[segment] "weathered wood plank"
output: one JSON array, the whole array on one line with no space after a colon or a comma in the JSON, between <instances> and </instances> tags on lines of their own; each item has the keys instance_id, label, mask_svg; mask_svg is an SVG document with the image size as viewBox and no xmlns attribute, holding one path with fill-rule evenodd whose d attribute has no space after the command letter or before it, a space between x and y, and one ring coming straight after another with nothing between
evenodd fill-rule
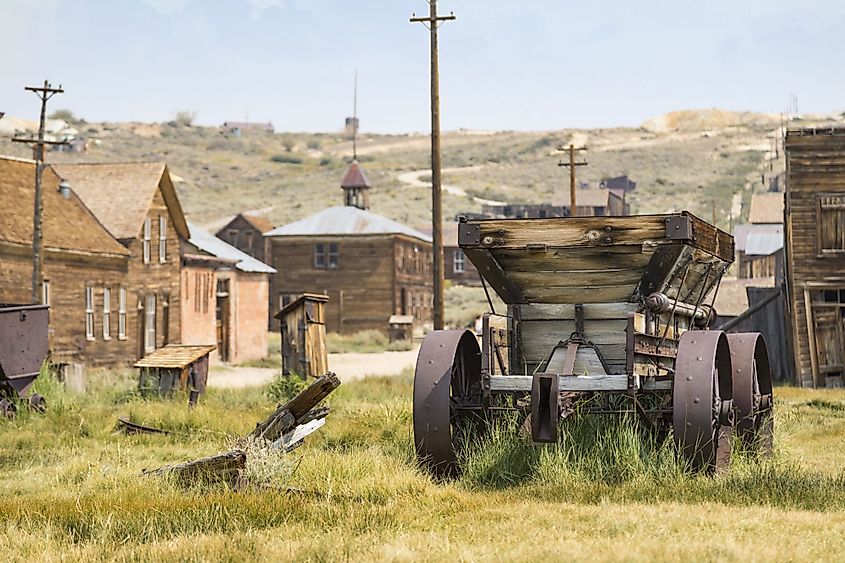
<instances>
[{"instance_id":1,"label":"weathered wood plank","mask_svg":"<svg viewBox=\"0 0 845 563\"><path fill-rule=\"evenodd\" d=\"M334 373L329 373L318 378L309 386L288 402L277 407L275 411L263 421L259 422L249 436L260 438L270 442L276 441L279 437L293 429L306 414L330 393L340 385L340 381Z\"/></svg>"},{"instance_id":2,"label":"weathered wood plank","mask_svg":"<svg viewBox=\"0 0 845 563\"><path fill-rule=\"evenodd\" d=\"M539 320L562 320L575 318L575 304L552 304L534 303L520 306L522 321ZM620 302L618 303L589 303L583 305L583 312L585 321L594 320L627 319L628 313L637 311L638 304L634 303Z\"/></svg>"},{"instance_id":3,"label":"weathered wood plank","mask_svg":"<svg viewBox=\"0 0 845 563\"><path fill-rule=\"evenodd\" d=\"M624 374L614 374L616 375L559 376L559 391L626 391L628 387L628 377ZM490 381L491 385L491 391L495 392L531 391L533 376L492 376Z\"/></svg>"}]
</instances>

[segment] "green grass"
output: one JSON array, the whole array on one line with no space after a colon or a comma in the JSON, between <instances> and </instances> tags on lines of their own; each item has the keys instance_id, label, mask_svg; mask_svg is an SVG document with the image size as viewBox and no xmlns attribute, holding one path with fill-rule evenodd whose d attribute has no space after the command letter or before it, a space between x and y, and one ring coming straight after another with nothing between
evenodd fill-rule
<instances>
[{"instance_id":1,"label":"green grass","mask_svg":"<svg viewBox=\"0 0 845 563\"><path fill-rule=\"evenodd\" d=\"M435 482L415 465L411 433L411 373L391 378L371 378L343 385L328 399L333 411L326 426L297 451L275 458L253 456L249 470L252 487L236 492L221 486L184 487L178 482L139 476L141 470L222 451L271 411L276 402L261 388L227 391L210 389L196 409L187 410L183 396L170 401L142 400L135 391L133 373L89 373L89 396L71 396L46 377L36 383L51 405L45 415L23 412L14 421L0 421L0 552L5 560L399 560L535 560L539 559L684 560L837 559L845 546L845 483L843 479L845 412L833 407L845 401L845 391L807 391L777 388L776 455L772 461L739 460L727 474L711 478L687 473L668 447L641 441L631 425L621 421L565 421L561 443L537 447L524 442L515 423L503 420L468 448L465 474L457 481ZM117 416L127 414L137 421L165 428L175 434L127 436L117 431Z\"/></svg>"}]
</instances>

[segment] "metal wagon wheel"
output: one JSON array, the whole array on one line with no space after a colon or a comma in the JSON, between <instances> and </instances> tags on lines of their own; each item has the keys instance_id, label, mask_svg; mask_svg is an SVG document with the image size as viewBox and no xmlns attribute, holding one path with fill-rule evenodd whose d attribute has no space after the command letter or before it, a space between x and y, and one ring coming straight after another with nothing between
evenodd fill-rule
<instances>
[{"instance_id":1,"label":"metal wagon wheel","mask_svg":"<svg viewBox=\"0 0 845 563\"><path fill-rule=\"evenodd\" d=\"M414 440L418 458L434 475L439 477L456 475L459 469L457 456L461 441L467 439L466 435L478 430L478 425L482 419L482 401L480 349L476 338L471 332L462 330L434 331L425 337L419 353L415 371L413 409Z\"/></svg>"},{"instance_id":2,"label":"metal wagon wheel","mask_svg":"<svg viewBox=\"0 0 845 563\"><path fill-rule=\"evenodd\" d=\"M732 405L731 358L728 340L722 331L701 331L695 330L682 333L678 346L673 387L673 433L676 446L695 471L711 472L725 470L730 464L731 450L731 427L733 416Z\"/></svg>"},{"instance_id":3,"label":"metal wagon wheel","mask_svg":"<svg viewBox=\"0 0 845 563\"><path fill-rule=\"evenodd\" d=\"M764 338L760 333L736 333L727 335L729 343L733 373L733 393L736 416L735 431L741 445L747 451L766 456L771 454L773 446L773 403L772 380L768 353Z\"/></svg>"},{"instance_id":4,"label":"metal wagon wheel","mask_svg":"<svg viewBox=\"0 0 845 563\"><path fill-rule=\"evenodd\" d=\"M11 419L15 417L17 409L15 403L11 400L4 397L0 397L0 417Z\"/></svg>"},{"instance_id":5,"label":"metal wagon wheel","mask_svg":"<svg viewBox=\"0 0 845 563\"><path fill-rule=\"evenodd\" d=\"M30 409L36 412L41 413L45 413L47 409L46 399L41 395L36 393L32 393L27 400L27 404Z\"/></svg>"}]
</instances>

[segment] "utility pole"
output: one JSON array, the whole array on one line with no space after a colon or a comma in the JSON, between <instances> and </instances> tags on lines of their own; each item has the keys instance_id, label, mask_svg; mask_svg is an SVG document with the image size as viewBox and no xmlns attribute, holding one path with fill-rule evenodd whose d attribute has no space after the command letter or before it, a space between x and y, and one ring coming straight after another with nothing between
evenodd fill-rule
<instances>
[{"instance_id":1,"label":"utility pole","mask_svg":"<svg viewBox=\"0 0 845 563\"><path fill-rule=\"evenodd\" d=\"M41 99L41 105L38 135L37 139L13 138L14 142L35 143L36 151L34 211L32 249L33 247L33 258L31 300L33 304L41 303L42 268L43 264L42 243L43 236L42 227L43 214L42 195L42 175L44 164L44 149L46 144L65 144L62 142L44 141L47 101L56 94L64 92L61 86L53 88L46 79L42 87L30 86L24 88L34 93Z\"/></svg>"},{"instance_id":2,"label":"utility pole","mask_svg":"<svg viewBox=\"0 0 845 563\"><path fill-rule=\"evenodd\" d=\"M441 22L455 20L454 14L450 12L449 16L438 16L437 11L436 0L428 0L430 8L428 17L417 17L414 13L410 19L410 23L422 23L430 30L431 95L431 157L432 179L432 212L434 299L433 323L435 330L442 330L444 326L444 276L442 228L441 165L440 131L438 47L438 27Z\"/></svg>"},{"instance_id":3,"label":"utility pole","mask_svg":"<svg viewBox=\"0 0 845 563\"><path fill-rule=\"evenodd\" d=\"M585 166L589 163L585 160L580 162L576 162L576 152L582 151L586 151L587 147L575 147L573 143L566 147L558 147L558 151L567 151L569 154L569 162L559 162L558 166L569 168L570 176L570 216L574 217L577 216L576 197L576 166Z\"/></svg>"}]
</instances>

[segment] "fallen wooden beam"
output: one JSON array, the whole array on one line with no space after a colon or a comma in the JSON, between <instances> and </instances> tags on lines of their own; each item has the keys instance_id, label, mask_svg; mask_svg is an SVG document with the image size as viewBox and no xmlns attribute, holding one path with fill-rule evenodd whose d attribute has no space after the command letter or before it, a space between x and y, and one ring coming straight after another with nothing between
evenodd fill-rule
<instances>
[{"instance_id":1,"label":"fallen wooden beam","mask_svg":"<svg viewBox=\"0 0 845 563\"><path fill-rule=\"evenodd\" d=\"M246 464L246 453L240 449L227 452L185 463L167 466L152 470L144 470L141 474L157 476L171 475L184 482L193 484L197 483L224 482L234 488L238 486L241 474Z\"/></svg>"},{"instance_id":2,"label":"fallen wooden beam","mask_svg":"<svg viewBox=\"0 0 845 563\"><path fill-rule=\"evenodd\" d=\"M318 378L309 386L292 399L283 405L278 406L276 410L264 420L258 423L249 436L255 438L260 438L269 442L274 442L300 424L307 416L312 409L329 394L341 384L335 373L329 373Z\"/></svg>"}]
</instances>

